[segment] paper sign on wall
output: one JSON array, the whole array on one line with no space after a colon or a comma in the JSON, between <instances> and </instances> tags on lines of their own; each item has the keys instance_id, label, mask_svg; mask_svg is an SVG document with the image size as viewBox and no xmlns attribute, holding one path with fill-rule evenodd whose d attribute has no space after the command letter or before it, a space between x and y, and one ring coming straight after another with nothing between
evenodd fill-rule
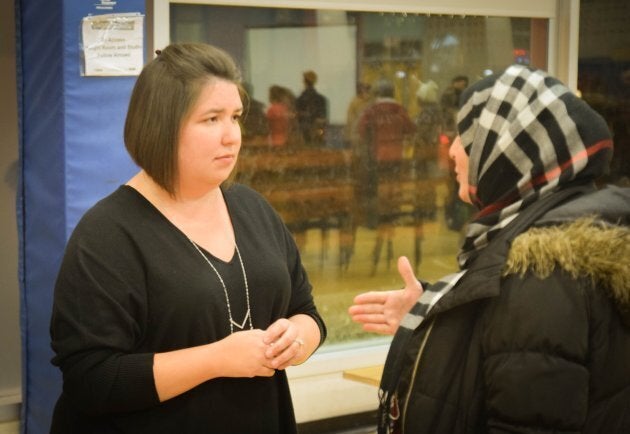
<instances>
[{"instance_id":1,"label":"paper sign on wall","mask_svg":"<svg viewBox=\"0 0 630 434\"><path fill-rule=\"evenodd\" d=\"M82 70L82 76L121 76L138 75L143 67L144 55L144 33L143 29L144 15L137 13L122 13L118 14L112 14L89 16L82 19L82 35L84 64Z\"/></svg>"}]
</instances>

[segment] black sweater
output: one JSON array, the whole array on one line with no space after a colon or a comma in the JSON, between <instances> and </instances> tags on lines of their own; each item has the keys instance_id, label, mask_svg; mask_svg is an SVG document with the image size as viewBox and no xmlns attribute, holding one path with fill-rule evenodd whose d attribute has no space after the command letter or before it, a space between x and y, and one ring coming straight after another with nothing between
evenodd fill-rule
<instances>
[{"instance_id":1,"label":"black sweater","mask_svg":"<svg viewBox=\"0 0 630 434\"><path fill-rule=\"evenodd\" d=\"M224 291L214 272L184 234L134 189L123 186L89 210L77 225L68 243L56 284L51 325L52 347L56 354L52 362L63 371L63 392L54 411L52 433L294 433L296 428L286 374L280 370L271 378L216 378L164 403L159 403L153 377L153 357L155 353L202 345L222 339L230 333L228 314ZM313 302L310 285L292 237L278 216L262 197L249 188L237 184L223 190L247 276L254 328L265 329L277 319L301 313L312 316L320 327L322 341L325 336L325 328ZM229 263L212 258L228 289L233 318L240 323L246 311L244 282L237 255Z\"/></svg>"}]
</instances>

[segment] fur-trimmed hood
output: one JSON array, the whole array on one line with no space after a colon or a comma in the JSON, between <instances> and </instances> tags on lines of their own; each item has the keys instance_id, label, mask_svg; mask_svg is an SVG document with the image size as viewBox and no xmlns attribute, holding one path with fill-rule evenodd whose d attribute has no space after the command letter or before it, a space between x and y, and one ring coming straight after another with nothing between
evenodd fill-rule
<instances>
[{"instance_id":1,"label":"fur-trimmed hood","mask_svg":"<svg viewBox=\"0 0 630 434\"><path fill-rule=\"evenodd\" d=\"M546 277L558 266L576 278L589 278L605 289L614 300L627 322L630 318L630 227L611 225L592 218L581 218L572 222L554 226L534 227L515 238L510 249L503 274L522 274L529 270L541 277Z\"/></svg>"}]
</instances>

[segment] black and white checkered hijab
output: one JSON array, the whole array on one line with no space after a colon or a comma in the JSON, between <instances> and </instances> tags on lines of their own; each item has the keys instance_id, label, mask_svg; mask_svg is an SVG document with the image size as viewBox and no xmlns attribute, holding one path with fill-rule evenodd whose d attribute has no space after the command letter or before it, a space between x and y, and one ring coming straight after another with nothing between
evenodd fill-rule
<instances>
[{"instance_id":1,"label":"black and white checkered hijab","mask_svg":"<svg viewBox=\"0 0 630 434\"><path fill-rule=\"evenodd\" d=\"M487 77L474 84L462 93L458 118L458 127L463 146L469 157L469 176L470 196L479 211L467 228L466 238L459 256L460 271L444 277L434 284L427 287L412 309L403 319L390 347L379 391L379 433L394 433L400 413L396 393L404 352L412 334L442 297L451 290L464 275L473 258L505 227L530 205L555 191L590 181L604 173L612 156L612 142L608 128L604 119L556 79L541 71L515 65L500 74Z\"/></svg>"},{"instance_id":2,"label":"black and white checkered hijab","mask_svg":"<svg viewBox=\"0 0 630 434\"><path fill-rule=\"evenodd\" d=\"M569 185L592 180L605 172L612 155L612 142L609 130L603 118L559 81L543 72L515 64L500 74L487 77L466 89L461 96L458 118L458 128L463 146L469 157L469 194L479 212L467 229L466 236L459 259L460 266L464 269L470 259L492 239L494 234L515 218L521 210L540 198Z\"/></svg>"}]
</instances>

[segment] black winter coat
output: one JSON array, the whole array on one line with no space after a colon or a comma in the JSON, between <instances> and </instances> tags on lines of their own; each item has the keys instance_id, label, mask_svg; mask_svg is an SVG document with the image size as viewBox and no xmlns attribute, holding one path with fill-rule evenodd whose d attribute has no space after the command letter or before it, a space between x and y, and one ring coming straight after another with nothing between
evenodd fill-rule
<instances>
[{"instance_id":1,"label":"black winter coat","mask_svg":"<svg viewBox=\"0 0 630 434\"><path fill-rule=\"evenodd\" d=\"M476 260L460 282L438 302L415 333L406 351L398 393L401 414L399 424L403 433L591 433L595 434L630 433L630 221L630 193L626 190L610 188L575 200L548 213L533 226L509 243L492 242ZM617 225L608 225L586 216L595 213Z\"/></svg>"}]
</instances>

